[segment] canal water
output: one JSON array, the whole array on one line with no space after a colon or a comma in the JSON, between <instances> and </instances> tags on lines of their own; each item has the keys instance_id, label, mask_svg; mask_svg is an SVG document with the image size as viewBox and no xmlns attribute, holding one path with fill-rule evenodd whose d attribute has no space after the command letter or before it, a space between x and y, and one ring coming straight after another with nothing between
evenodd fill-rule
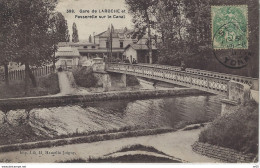
<instances>
[{"instance_id":1,"label":"canal water","mask_svg":"<svg viewBox=\"0 0 260 168\"><path fill-rule=\"evenodd\" d=\"M137 100L104 101L80 104L76 104L64 106L43 108L34 108L29 110L29 119L31 127L40 132L44 132L52 136L66 134L104 130L119 129L126 127L142 128L173 128L181 122L190 122L194 123L199 122L205 122L210 121L220 115L221 108L220 97L213 95L205 95L201 96L187 96L173 97L139 100Z\"/></svg>"}]
</instances>

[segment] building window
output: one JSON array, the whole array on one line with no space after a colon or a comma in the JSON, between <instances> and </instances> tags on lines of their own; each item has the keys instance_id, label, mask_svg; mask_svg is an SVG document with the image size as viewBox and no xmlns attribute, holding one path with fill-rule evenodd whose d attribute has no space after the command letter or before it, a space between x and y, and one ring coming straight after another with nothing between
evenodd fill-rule
<instances>
[{"instance_id":1,"label":"building window","mask_svg":"<svg viewBox=\"0 0 260 168\"><path fill-rule=\"evenodd\" d=\"M107 40L106 44L106 48L109 48L109 42Z\"/></svg>"},{"instance_id":2,"label":"building window","mask_svg":"<svg viewBox=\"0 0 260 168\"><path fill-rule=\"evenodd\" d=\"M120 42L120 48L123 48L123 42Z\"/></svg>"},{"instance_id":3,"label":"building window","mask_svg":"<svg viewBox=\"0 0 260 168\"><path fill-rule=\"evenodd\" d=\"M84 48L89 48L86 46L84 46Z\"/></svg>"},{"instance_id":4,"label":"building window","mask_svg":"<svg viewBox=\"0 0 260 168\"><path fill-rule=\"evenodd\" d=\"M96 46L92 46L92 49L96 48L94 47Z\"/></svg>"}]
</instances>

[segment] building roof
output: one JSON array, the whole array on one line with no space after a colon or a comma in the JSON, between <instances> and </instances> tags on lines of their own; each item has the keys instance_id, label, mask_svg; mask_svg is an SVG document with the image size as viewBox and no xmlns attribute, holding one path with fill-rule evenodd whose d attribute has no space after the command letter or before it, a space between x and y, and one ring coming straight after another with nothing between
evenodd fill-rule
<instances>
[{"instance_id":1,"label":"building roof","mask_svg":"<svg viewBox=\"0 0 260 168\"><path fill-rule=\"evenodd\" d=\"M128 45L125 47L125 50L130 47L131 47L136 50L148 50L148 46L145 44L134 44L132 43ZM156 50L158 49L154 46L152 46L152 50Z\"/></svg>"},{"instance_id":2,"label":"building roof","mask_svg":"<svg viewBox=\"0 0 260 168\"><path fill-rule=\"evenodd\" d=\"M79 52L77 48L67 47L59 47L57 52L56 53L56 57L80 57L80 56Z\"/></svg>"},{"instance_id":3,"label":"building roof","mask_svg":"<svg viewBox=\"0 0 260 168\"><path fill-rule=\"evenodd\" d=\"M96 44L87 42L76 42L78 43L70 42L59 42L58 45L59 47L63 47L76 46L84 46L88 45L86 46L93 45L91 46L95 45L99 45L100 44Z\"/></svg>"},{"instance_id":4,"label":"building roof","mask_svg":"<svg viewBox=\"0 0 260 168\"><path fill-rule=\"evenodd\" d=\"M115 38L120 37L125 34L129 34L133 31L126 28L122 28L124 29L113 29L112 33L112 37ZM103 32L96 35L94 36L97 37L110 37L110 29L108 28L107 30Z\"/></svg>"}]
</instances>

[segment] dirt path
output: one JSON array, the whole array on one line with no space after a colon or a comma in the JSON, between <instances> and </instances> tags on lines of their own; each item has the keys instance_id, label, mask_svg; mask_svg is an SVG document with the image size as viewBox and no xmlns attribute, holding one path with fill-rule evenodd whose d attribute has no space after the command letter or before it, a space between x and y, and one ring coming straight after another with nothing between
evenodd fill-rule
<instances>
[{"instance_id":1,"label":"dirt path","mask_svg":"<svg viewBox=\"0 0 260 168\"><path fill-rule=\"evenodd\" d=\"M89 93L86 88L80 87L77 86L74 79L72 72L64 71L62 72L58 72L59 84L60 89L60 93L56 94L55 96L69 95L74 94L85 94Z\"/></svg>"},{"instance_id":2,"label":"dirt path","mask_svg":"<svg viewBox=\"0 0 260 168\"><path fill-rule=\"evenodd\" d=\"M168 155L190 162L195 163L210 163L221 162L218 160L214 159L203 156L192 151L191 145L197 140L200 132L204 128L200 129L185 131L180 131L169 133L164 134L147 136L127 138L89 143L69 145L50 148L45 148L26 150L18 151L14 152L0 153L0 161L21 162L53 162L69 160L77 158L81 158L86 160L90 157L100 157L110 153L116 152L126 146L137 144L148 146L152 146L158 150L162 151Z\"/></svg>"},{"instance_id":3,"label":"dirt path","mask_svg":"<svg viewBox=\"0 0 260 168\"><path fill-rule=\"evenodd\" d=\"M69 72L58 72L59 84L60 90L60 94L63 95L70 94L74 92L75 90L75 88L72 88L71 83L69 80L67 73Z\"/></svg>"}]
</instances>

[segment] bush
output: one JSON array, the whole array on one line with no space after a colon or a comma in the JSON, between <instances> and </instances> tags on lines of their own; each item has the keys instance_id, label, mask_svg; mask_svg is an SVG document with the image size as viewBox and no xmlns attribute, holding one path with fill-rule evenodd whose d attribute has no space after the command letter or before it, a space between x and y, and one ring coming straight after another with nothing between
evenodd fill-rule
<instances>
[{"instance_id":1,"label":"bush","mask_svg":"<svg viewBox=\"0 0 260 168\"><path fill-rule=\"evenodd\" d=\"M202 142L229 148L237 150L241 152L258 154L258 106L254 101L249 102L234 113L220 117L213 121L211 125L206 129L200 133L199 141Z\"/></svg>"},{"instance_id":2,"label":"bush","mask_svg":"<svg viewBox=\"0 0 260 168\"><path fill-rule=\"evenodd\" d=\"M77 159L71 159L63 161L59 161L56 163L84 163L88 162L84 159L80 158L75 158Z\"/></svg>"},{"instance_id":3,"label":"bush","mask_svg":"<svg viewBox=\"0 0 260 168\"><path fill-rule=\"evenodd\" d=\"M48 94L56 94L60 92L58 76L57 73L52 73L46 76L42 77L39 78L38 87L39 87L38 89L39 91L43 90ZM41 88L43 89L40 89Z\"/></svg>"},{"instance_id":4,"label":"bush","mask_svg":"<svg viewBox=\"0 0 260 168\"><path fill-rule=\"evenodd\" d=\"M134 76L130 75L126 75L126 85L128 86L132 86L139 85L140 84L138 79Z\"/></svg>"},{"instance_id":5,"label":"bush","mask_svg":"<svg viewBox=\"0 0 260 168\"><path fill-rule=\"evenodd\" d=\"M167 157L163 157L150 155L142 154L132 154L134 155L128 154L130 155L126 155L111 157L112 156L108 157L90 158L89 157L88 162L93 163L109 162L112 163L181 163L181 161L173 159L171 159Z\"/></svg>"},{"instance_id":6,"label":"bush","mask_svg":"<svg viewBox=\"0 0 260 168\"><path fill-rule=\"evenodd\" d=\"M82 68L78 68L74 70L73 69L73 74L76 84L79 86L88 88L89 87L96 87L98 79L97 81L97 79L94 75L93 73L93 69L90 67L80 67Z\"/></svg>"}]
</instances>

